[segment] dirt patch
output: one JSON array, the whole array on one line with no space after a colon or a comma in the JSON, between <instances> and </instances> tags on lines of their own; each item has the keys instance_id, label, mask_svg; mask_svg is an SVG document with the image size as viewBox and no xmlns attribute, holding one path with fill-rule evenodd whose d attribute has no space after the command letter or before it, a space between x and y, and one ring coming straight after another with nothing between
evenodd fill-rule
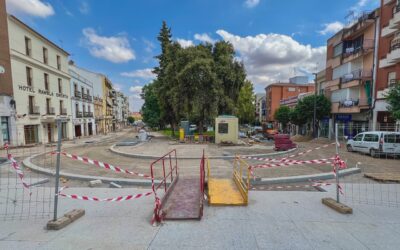
<instances>
[{"instance_id":1,"label":"dirt patch","mask_svg":"<svg viewBox=\"0 0 400 250\"><path fill-rule=\"evenodd\" d=\"M296 136L292 136L290 139L294 142L306 142L312 140L312 137L310 136L294 135Z\"/></svg>"}]
</instances>

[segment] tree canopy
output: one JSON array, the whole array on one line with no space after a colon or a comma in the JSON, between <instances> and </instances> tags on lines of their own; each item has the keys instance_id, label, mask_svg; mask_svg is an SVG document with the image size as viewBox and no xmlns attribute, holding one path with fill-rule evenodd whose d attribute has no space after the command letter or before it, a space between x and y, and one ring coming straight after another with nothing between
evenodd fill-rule
<instances>
[{"instance_id":1,"label":"tree canopy","mask_svg":"<svg viewBox=\"0 0 400 250\"><path fill-rule=\"evenodd\" d=\"M289 107L287 106L280 106L275 112L274 117L278 122L282 124L283 129L285 129L287 125L291 119L290 114L291 116L291 111Z\"/></svg>"},{"instance_id":2,"label":"tree canopy","mask_svg":"<svg viewBox=\"0 0 400 250\"><path fill-rule=\"evenodd\" d=\"M386 100L389 105L388 109L391 113L394 119L399 120L400 120L400 85L397 85L391 88L386 96Z\"/></svg>"},{"instance_id":3,"label":"tree canopy","mask_svg":"<svg viewBox=\"0 0 400 250\"><path fill-rule=\"evenodd\" d=\"M214 44L206 43L182 48L179 43L173 41L171 30L164 21L157 38L161 47L161 53L156 57L158 64L153 71L156 75L156 79L144 88L142 96L145 102L142 112L144 120L147 124L151 124L147 119L151 119L151 123L162 127L170 124L172 132L181 119L185 119L198 124L200 133L204 125L213 124L213 118L219 114L233 114L238 116L242 121L253 122L254 118L254 96L251 82L245 81L246 75L243 64L235 60L235 53L232 44L224 41L219 41Z\"/></svg>"}]
</instances>

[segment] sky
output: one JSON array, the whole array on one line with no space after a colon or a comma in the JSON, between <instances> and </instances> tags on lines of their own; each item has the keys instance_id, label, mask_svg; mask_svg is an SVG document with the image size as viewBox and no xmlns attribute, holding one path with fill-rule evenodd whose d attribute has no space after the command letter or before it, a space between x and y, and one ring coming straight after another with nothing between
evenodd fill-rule
<instances>
[{"instance_id":1,"label":"sky","mask_svg":"<svg viewBox=\"0 0 400 250\"><path fill-rule=\"evenodd\" d=\"M372 10L379 6L379 0L290 0L286 1L270 0L169 0L63 0L6 0L8 14L13 14L40 33L70 53L70 57L77 66L107 75L113 83L115 88L129 96L131 111L139 111L143 101L140 97L141 88L153 79L152 68L158 64L154 57L160 53L160 47L157 38L163 19L171 27L173 38L184 47L204 42L214 43L219 40L224 40L233 44L237 59L244 63L248 79L252 81L256 92L263 92L266 85L274 82L285 81L296 75L311 75L325 67L326 49L326 40L349 23L359 12Z\"/></svg>"}]
</instances>

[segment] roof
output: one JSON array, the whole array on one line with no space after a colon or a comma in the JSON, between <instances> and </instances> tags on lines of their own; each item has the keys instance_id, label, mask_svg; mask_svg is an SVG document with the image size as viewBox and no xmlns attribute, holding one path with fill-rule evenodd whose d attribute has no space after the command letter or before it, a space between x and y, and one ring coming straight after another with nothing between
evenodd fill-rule
<instances>
[{"instance_id":1,"label":"roof","mask_svg":"<svg viewBox=\"0 0 400 250\"><path fill-rule=\"evenodd\" d=\"M42 39L46 41L61 51L66 55L69 56L70 54L60 47L48 39L32 28L23 22L13 15L8 15L12 20L16 21L16 22L24 27L35 34Z\"/></svg>"},{"instance_id":2,"label":"roof","mask_svg":"<svg viewBox=\"0 0 400 250\"><path fill-rule=\"evenodd\" d=\"M286 87L305 87L303 86L307 87L314 86L314 84L313 83L309 84L303 84L287 83L273 83L265 87L265 89L269 89L268 88L276 86L277 87L281 86Z\"/></svg>"}]
</instances>

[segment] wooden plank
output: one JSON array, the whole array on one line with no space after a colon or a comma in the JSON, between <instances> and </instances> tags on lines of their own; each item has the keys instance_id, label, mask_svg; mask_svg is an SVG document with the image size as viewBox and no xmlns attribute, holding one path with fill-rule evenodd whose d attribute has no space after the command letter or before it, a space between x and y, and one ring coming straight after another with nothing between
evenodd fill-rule
<instances>
[{"instance_id":1,"label":"wooden plank","mask_svg":"<svg viewBox=\"0 0 400 250\"><path fill-rule=\"evenodd\" d=\"M323 198L322 201L322 203L335 210L340 213L345 214L352 214L352 208L347 206L347 205L340 203L339 203L335 200L331 198Z\"/></svg>"}]
</instances>

